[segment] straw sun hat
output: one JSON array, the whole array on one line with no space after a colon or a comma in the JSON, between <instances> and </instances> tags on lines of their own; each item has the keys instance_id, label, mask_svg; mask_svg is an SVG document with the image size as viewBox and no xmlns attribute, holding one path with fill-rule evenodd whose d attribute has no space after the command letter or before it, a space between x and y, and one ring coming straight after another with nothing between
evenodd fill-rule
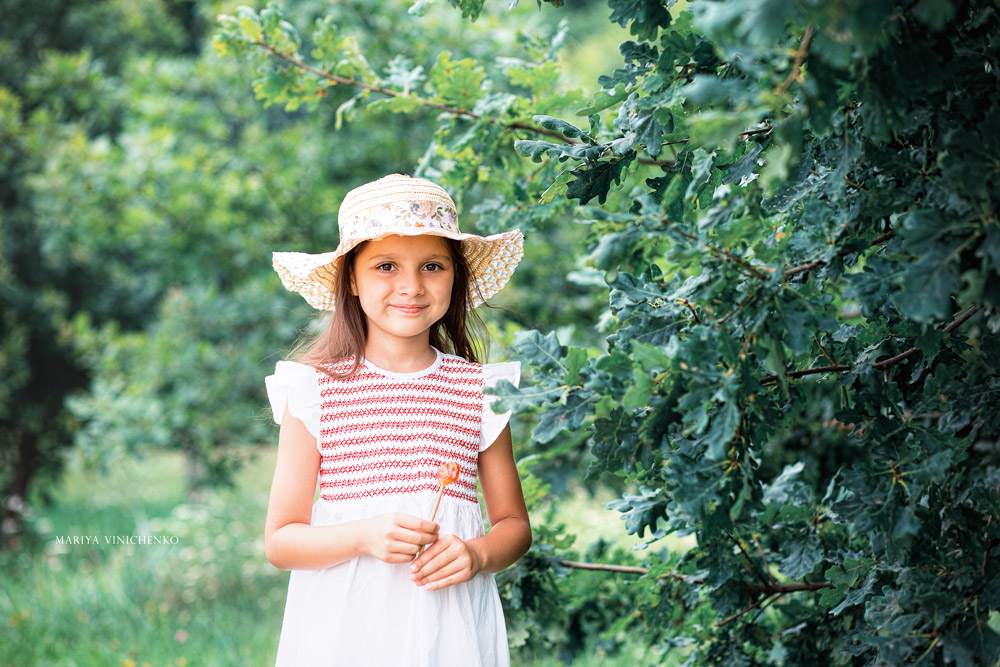
<instances>
[{"instance_id":1,"label":"straw sun hat","mask_svg":"<svg viewBox=\"0 0 1000 667\"><path fill-rule=\"evenodd\" d=\"M460 232L457 221L457 211L453 200L443 188L425 179L393 174L353 189L345 196L338 213L340 243L334 251L321 254L289 252L274 252L272 258L273 266L287 290L300 293L312 307L322 310L331 310L335 307L333 287L337 271L337 260L363 241L377 240L390 235L435 235L460 241L470 269L469 307L473 308L498 292L508 281L523 255L523 235L518 229L485 237Z\"/></svg>"}]
</instances>

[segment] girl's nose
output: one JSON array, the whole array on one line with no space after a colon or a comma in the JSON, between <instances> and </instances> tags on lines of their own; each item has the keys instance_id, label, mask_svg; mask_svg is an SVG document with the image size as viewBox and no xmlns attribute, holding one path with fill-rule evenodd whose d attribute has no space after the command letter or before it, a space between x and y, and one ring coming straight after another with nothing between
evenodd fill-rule
<instances>
[{"instance_id":1,"label":"girl's nose","mask_svg":"<svg viewBox=\"0 0 1000 667\"><path fill-rule=\"evenodd\" d=\"M405 294L411 296L423 294L423 286L420 271L401 271L400 278L397 288L400 294Z\"/></svg>"}]
</instances>

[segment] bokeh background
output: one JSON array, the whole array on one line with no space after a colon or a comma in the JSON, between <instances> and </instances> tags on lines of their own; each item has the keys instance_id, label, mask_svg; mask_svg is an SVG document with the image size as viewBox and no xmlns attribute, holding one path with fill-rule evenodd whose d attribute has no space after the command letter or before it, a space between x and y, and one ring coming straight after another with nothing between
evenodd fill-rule
<instances>
[{"instance_id":1,"label":"bokeh background","mask_svg":"<svg viewBox=\"0 0 1000 667\"><path fill-rule=\"evenodd\" d=\"M312 112L263 106L253 95L253 68L215 54L210 42L220 14L234 14L239 3L214 0L3 0L0 4L0 474L3 516L0 576L0 665L265 665L273 662L288 577L263 558L262 529L276 440L262 379L317 320L299 296L286 293L270 267L271 250L318 252L335 248L337 204L348 189L389 172L412 173L427 149L435 121L373 112L340 125L336 98ZM287 3L286 13L300 27L330 13L375 63L389 63L397 53L429 68L443 48L454 57L524 56L528 32L552 35L561 17L531 2L490 8L473 24L445 4L427 6L423 17L412 16L403 0ZM526 325L572 332L576 322L593 322L602 291L565 281L574 261L556 248L570 247L579 233L568 227L537 234L516 280L485 316L494 340L490 356L504 359L513 332ZM595 86L597 74L611 68L623 33L599 2L574 6L561 56L575 63L562 86ZM597 539L601 523L619 524L592 495L566 488L564 512L582 534ZM477 230L477 192L467 195L462 226ZM120 536L160 537L166 544L107 544ZM532 455L523 437L517 455Z\"/></svg>"}]
</instances>

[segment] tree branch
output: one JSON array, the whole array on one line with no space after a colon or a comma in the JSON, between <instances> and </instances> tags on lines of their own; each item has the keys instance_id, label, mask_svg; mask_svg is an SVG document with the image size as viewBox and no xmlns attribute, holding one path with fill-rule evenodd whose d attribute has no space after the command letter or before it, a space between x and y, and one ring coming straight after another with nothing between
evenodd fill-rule
<instances>
[{"instance_id":1,"label":"tree branch","mask_svg":"<svg viewBox=\"0 0 1000 667\"><path fill-rule=\"evenodd\" d=\"M520 121L507 123L496 117L482 115L469 110L459 108L436 102L414 95L405 94L395 90L336 75L312 66L299 59L278 50L262 38L252 43L273 56L299 69L336 84L354 87L392 97L401 97L414 101L420 105L440 110L455 115L477 120L485 120L502 125L507 129L518 129L553 138L569 144L577 144L582 142L567 138L558 132ZM638 157L637 160L640 164L671 167L676 166L677 162Z\"/></svg>"},{"instance_id":2,"label":"tree branch","mask_svg":"<svg viewBox=\"0 0 1000 667\"><path fill-rule=\"evenodd\" d=\"M979 306L972 305L968 308L965 313L948 325L943 328L943 332L949 333L953 331L963 324L979 310Z\"/></svg>"},{"instance_id":3,"label":"tree branch","mask_svg":"<svg viewBox=\"0 0 1000 667\"><path fill-rule=\"evenodd\" d=\"M278 50L266 42L258 41L253 43L273 56L309 73L333 83L358 88L392 97L402 97L416 102L420 105L440 110L454 115L461 116L476 120L483 120L483 115L474 112L425 99L418 96L405 94L395 90L336 75L314 67L300 60ZM522 122L504 123L500 119L493 117L485 117L488 121L504 125L508 129L520 129L572 143L578 143L566 139L563 135L551 130Z\"/></svg>"},{"instance_id":4,"label":"tree branch","mask_svg":"<svg viewBox=\"0 0 1000 667\"><path fill-rule=\"evenodd\" d=\"M757 600L747 607L717 623L714 627L719 628L735 620L741 616L756 608L761 604L770 598L774 594L769 594L757 599Z\"/></svg>"},{"instance_id":5,"label":"tree branch","mask_svg":"<svg viewBox=\"0 0 1000 667\"><path fill-rule=\"evenodd\" d=\"M780 593L770 598L764 604L760 606L754 616L750 619L749 624L754 624L757 620L767 608L771 605L775 603L784 595Z\"/></svg>"},{"instance_id":6,"label":"tree branch","mask_svg":"<svg viewBox=\"0 0 1000 667\"><path fill-rule=\"evenodd\" d=\"M604 571L617 573L645 575L649 573L649 568L634 566L628 566L608 564L582 562L566 560L560 560L559 565L569 568L596 571ZM688 576L681 574L671 572L660 576L659 579L671 579L682 582L688 580Z\"/></svg>"},{"instance_id":7,"label":"tree branch","mask_svg":"<svg viewBox=\"0 0 1000 667\"><path fill-rule=\"evenodd\" d=\"M747 586L748 590L769 595L776 594L782 594L806 591L815 591L833 587L833 584L826 582L808 582L804 581L784 584L778 583L772 584L765 586Z\"/></svg>"},{"instance_id":8,"label":"tree branch","mask_svg":"<svg viewBox=\"0 0 1000 667\"><path fill-rule=\"evenodd\" d=\"M783 278L788 279L798 274L810 271L816 268L827 264L830 260L814 260L807 263L795 266L783 271ZM757 267L747 264L753 268L757 277L764 278L769 277L763 274L775 274L776 268L761 266ZM895 236L895 231L892 230L872 240L869 246L875 246ZM856 251L852 249L841 249L835 255L839 257L843 257ZM741 258L731 257L736 261L746 262ZM689 238L696 238L691 235L685 234ZM714 249L710 245L708 249Z\"/></svg>"},{"instance_id":9,"label":"tree branch","mask_svg":"<svg viewBox=\"0 0 1000 667\"><path fill-rule=\"evenodd\" d=\"M797 378L813 374L850 371L854 366L839 364L838 365L819 367L786 373L787 378ZM887 359L871 364L872 368L883 370L919 352L918 348L912 347L903 352ZM942 330L950 333L963 324L979 310L979 306L971 306L963 313L946 326ZM778 375L769 375L761 380L762 385L777 383Z\"/></svg>"},{"instance_id":10,"label":"tree branch","mask_svg":"<svg viewBox=\"0 0 1000 667\"><path fill-rule=\"evenodd\" d=\"M811 270L827 263L825 260L817 260L786 270L784 274L785 279L790 278L799 273L811 271Z\"/></svg>"},{"instance_id":11,"label":"tree branch","mask_svg":"<svg viewBox=\"0 0 1000 667\"><path fill-rule=\"evenodd\" d=\"M767 581L762 579L763 585L747 585L746 589L761 596L747 607L721 621L715 625L716 629L733 621L764 603L773 597L777 598L786 594L805 591L815 591L833 587L830 582L809 582L779 583L773 580ZM644 575L649 573L649 568L634 566L629 566L560 560L559 565L570 568L597 571ZM688 578L683 575L671 573L668 577L680 581L684 581ZM736 542L749 561L749 555L736 540ZM760 573L756 572L759 578Z\"/></svg>"},{"instance_id":12,"label":"tree branch","mask_svg":"<svg viewBox=\"0 0 1000 667\"><path fill-rule=\"evenodd\" d=\"M766 602L774 596L779 597L789 593L820 590L834 587L830 582L802 582L783 584L776 583L763 586L747 586L748 590L762 595L748 606L717 623L714 627L719 628L735 620Z\"/></svg>"},{"instance_id":13,"label":"tree branch","mask_svg":"<svg viewBox=\"0 0 1000 667\"><path fill-rule=\"evenodd\" d=\"M582 562L564 560L560 560L559 564L565 567L587 570L593 570L615 572L620 573L646 575L650 569L642 567Z\"/></svg>"},{"instance_id":14,"label":"tree branch","mask_svg":"<svg viewBox=\"0 0 1000 667\"><path fill-rule=\"evenodd\" d=\"M689 309L693 317L698 324L702 324L702 323L697 313L692 305L688 300L683 298L677 297L678 300Z\"/></svg>"},{"instance_id":15,"label":"tree branch","mask_svg":"<svg viewBox=\"0 0 1000 667\"><path fill-rule=\"evenodd\" d=\"M919 351L914 346L905 351L888 359L871 364L872 368L883 370L917 353Z\"/></svg>"},{"instance_id":16,"label":"tree branch","mask_svg":"<svg viewBox=\"0 0 1000 667\"><path fill-rule=\"evenodd\" d=\"M756 292L749 292L746 297L737 304L735 308L728 313L716 323L721 326L726 321L744 307L756 296Z\"/></svg>"},{"instance_id":17,"label":"tree branch","mask_svg":"<svg viewBox=\"0 0 1000 667\"><path fill-rule=\"evenodd\" d=\"M766 134L771 132L774 128L770 125L766 125L766 126L762 128L758 128L741 132L738 136L739 138L744 139L760 134Z\"/></svg>"},{"instance_id":18,"label":"tree branch","mask_svg":"<svg viewBox=\"0 0 1000 667\"><path fill-rule=\"evenodd\" d=\"M641 164L659 166L666 166L673 167L677 165L677 161L669 161L655 160L651 158L641 158L641 157L636 160Z\"/></svg>"},{"instance_id":19,"label":"tree branch","mask_svg":"<svg viewBox=\"0 0 1000 667\"><path fill-rule=\"evenodd\" d=\"M759 554L764 564L764 569L767 574L768 579L771 584L775 584L776 583L771 573L769 564L761 545L755 534L754 534L753 540L757 548Z\"/></svg>"},{"instance_id":20,"label":"tree branch","mask_svg":"<svg viewBox=\"0 0 1000 667\"><path fill-rule=\"evenodd\" d=\"M770 583L760 571L753 561L748 552L745 550L736 537L728 533L724 533L739 549L746 559L750 567L765 586L768 586ZM770 573L768 571L768 577L770 577Z\"/></svg>"},{"instance_id":21,"label":"tree branch","mask_svg":"<svg viewBox=\"0 0 1000 667\"><path fill-rule=\"evenodd\" d=\"M823 345L815 333L813 336L814 341L816 342L823 354L831 363L836 365L840 365L830 354Z\"/></svg>"},{"instance_id":22,"label":"tree branch","mask_svg":"<svg viewBox=\"0 0 1000 667\"><path fill-rule=\"evenodd\" d=\"M705 244L704 248L717 257L726 259L744 268L758 278L765 279L768 277L757 268L742 258L734 255L724 249ZM678 229L677 232L686 238L699 244L700 240L697 236Z\"/></svg>"},{"instance_id":23,"label":"tree branch","mask_svg":"<svg viewBox=\"0 0 1000 667\"><path fill-rule=\"evenodd\" d=\"M784 277L788 279L800 273L809 271L813 269L828 263L828 260L817 260L793 267L784 271ZM872 240L870 246L878 245L895 236L895 230L890 231ZM835 256L842 257L856 251L851 249L840 249Z\"/></svg>"},{"instance_id":24,"label":"tree branch","mask_svg":"<svg viewBox=\"0 0 1000 667\"><path fill-rule=\"evenodd\" d=\"M794 63L791 71L786 78L775 91L779 95L787 91L788 87L799 78L802 66L810 44L814 31L814 27L810 25L806 29L798 49L796 53Z\"/></svg>"},{"instance_id":25,"label":"tree branch","mask_svg":"<svg viewBox=\"0 0 1000 667\"><path fill-rule=\"evenodd\" d=\"M785 377L792 378L796 378L814 374L834 372L842 372L851 370L852 366L848 365L839 364L837 365L825 366L790 372L785 375ZM761 384L765 385L777 382L778 375L769 375L761 380Z\"/></svg>"}]
</instances>

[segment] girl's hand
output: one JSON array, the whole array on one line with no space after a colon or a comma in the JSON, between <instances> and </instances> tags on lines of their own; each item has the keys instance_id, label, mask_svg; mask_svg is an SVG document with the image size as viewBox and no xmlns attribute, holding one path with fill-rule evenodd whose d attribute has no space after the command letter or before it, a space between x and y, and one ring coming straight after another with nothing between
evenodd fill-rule
<instances>
[{"instance_id":1,"label":"girl's hand","mask_svg":"<svg viewBox=\"0 0 1000 667\"><path fill-rule=\"evenodd\" d=\"M442 537L427 548L411 565L411 578L417 586L426 586L427 590L437 590L470 580L483 569L480 557L468 544L452 533Z\"/></svg>"},{"instance_id":2,"label":"girl's hand","mask_svg":"<svg viewBox=\"0 0 1000 667\"><path fill-rule=\"evenodd\" d=\"M361 548L362 552L385 562L395 564L410 562L418 552L421 546L433 543L438 538L438 524L412 515L401 513L387 513L365 520Z\"/></svg>"}]
</instances>

